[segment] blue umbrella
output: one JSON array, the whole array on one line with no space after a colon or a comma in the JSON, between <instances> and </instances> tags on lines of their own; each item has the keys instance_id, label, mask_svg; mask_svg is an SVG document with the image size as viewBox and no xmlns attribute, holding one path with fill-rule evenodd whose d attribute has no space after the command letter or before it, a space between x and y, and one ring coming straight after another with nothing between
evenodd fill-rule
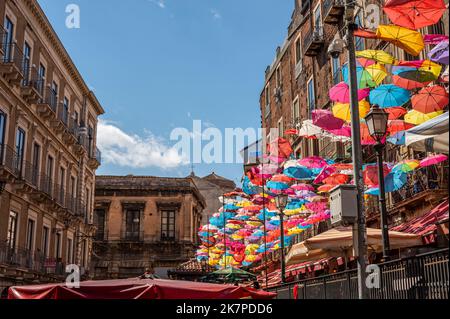
<instances>
[{"instance_id":1,"label":"blue umbrella","mask_svg":"<svg viewBox=\"0 0 450 319\"><path fill-rule=\"evenodd\" d=\"M297 179L309 179L313 176L313 172L309 169L303 166L293 166L295 167L290 167L285 169L283 172L283 174L289 177Z\"/></svg>"},{"instance_id":2,"label":"blue umbrella","mask_svg":"<svg viewBox=\"0 0 450 319\"><path fill-rule=\"evenodd\" d=\"M285 183L281 182L270 181L266 184L268 188L278 190L284 190L289 188L289 185Z\"/></svg>"},{"instance_id":3,"label":"blue umbrella","mask_svg":"<svg viewBox=\"0 0 450 319\"><path fill-rule=\"evenodd\" d=\"M385 191L387 192L391 192L396 191L400 189L406 184L407 180L407 174L400 171L393 171L395 172L390 172L385 178Z\"/></svg>"},{"instance_id":4,"label":"blue umbrella","mask_svg":"<svg viewBox=\"0 0 450 319\"><path fill-rule=\"evenodd\" d=\"M394 134L387 138L387 142L388 142L395 145L405 145L405 131L401 131Z\"/></svg>"},{"instance_id":5,"label":"blue umbrella","mask_svg":"<svg viewBox=\"0 0 450 319\"><path fill-rule=\"evenodd\" d=\"M385 84L387 85L382 85L374 89L370 93L369 98L371 104L376 104L382 108L386 108L390 107L401 106L410 100L410 91L394 85L392 84Z\"/></svg>"},{"instance_id":6,"label":"blue umbrella","mask_svg":"<svg viewBox=\"0 0 450 319\"><path fill-rule=\"evenodd\" d=\"M378 187L375 187L371 188L365 191L364 193L368 195L379 196L380 192L379 194L379 189Z\"/></svg>"}]
</instances>

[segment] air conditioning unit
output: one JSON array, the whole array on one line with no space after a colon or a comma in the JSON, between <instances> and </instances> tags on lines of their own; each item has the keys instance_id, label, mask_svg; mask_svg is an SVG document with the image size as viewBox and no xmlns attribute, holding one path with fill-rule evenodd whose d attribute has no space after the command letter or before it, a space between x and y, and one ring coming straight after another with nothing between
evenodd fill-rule
<instances>
[{"instance_id":1,"label":"air conditioning unit","mask_svg":"<svg viewBox=\"0 0 450 319\"><path fill-rule=\"evenodd\" d=\"M344 225L353 224L357 221L357 213L358 209L357 202L357 190L355 185L340 185L330 190L330 202L331 222L332 226Z\"/></svg>"}]
</instances>

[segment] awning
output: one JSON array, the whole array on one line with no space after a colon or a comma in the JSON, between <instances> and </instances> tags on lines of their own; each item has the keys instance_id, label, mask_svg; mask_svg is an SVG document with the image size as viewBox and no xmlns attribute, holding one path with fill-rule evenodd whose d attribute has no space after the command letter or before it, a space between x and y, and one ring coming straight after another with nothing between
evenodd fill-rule
<instances>
[{"instance_id":1,"label":"awning","mask_svg":"<svg viewBox=\"0 0 450 319\"><path fill-rule=\"evenodd\" d=\"M81 282L79 288L67 288L66 283L25 286L17 286L9 288L8 295L8 299L239 299L243 298L264 299L273 299L277 294L251 288L231 285L214 284L184 281L156 279L142 279L134 278L132 279L96 281L91 281Z\"/></svg>"},{"instance_id":2,"label":"awning","mask_svg":"<svg viewBox=\"0 0 450 319\"><path fill-rule=\"evenodd\" d=\"M443 114L410 129L405 132L405 144L413 148L418 151L429 151L434 152L449 153L449 111Z\"/></svg>"}]
</instances>

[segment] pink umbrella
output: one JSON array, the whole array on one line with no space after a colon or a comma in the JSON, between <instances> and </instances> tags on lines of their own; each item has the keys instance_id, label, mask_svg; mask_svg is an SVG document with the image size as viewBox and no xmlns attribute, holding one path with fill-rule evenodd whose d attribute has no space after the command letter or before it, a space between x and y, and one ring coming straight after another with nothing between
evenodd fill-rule
<instances>
[{"instance_id":1,"label":"pink umbrella","mask_svg":"<svg viewBox=\"0 0 450 319\"><path fill-rule=\"evenodd\" d=\"M423 167L432 166L430 165L435 165L446 160L449 157L443 154L438 154L436 155L428 156L420 162L420 166Z\"/></svg>"},{"instance_id":2,"label":"pink umbrella","mask_svg":"<svg viewBox=\"0 0 450 319\"><path fill-rule=\"evenodd\" d=\"M345 82L341 82L336 85L330 89L329 94L330 99L335 102L344 103L350 103L350 92L348 84L345 83ZM358 90L358 99L359 101L369 96L370 91L369 87L364 89Z\"/></svg>"},{"instance_id":3,"label":"pink umbrella","mask_svg":"<svg viewBox=\"0 0 450 319\"><path fill-rule=\"evenodd\" d=\"M313 124L323 129L328 130L334 130L342 128L345 122L344 120L334 117L334 116L332 112L328 110L319 109L317 110L312 111L312 116Z\"/></svg>"},{"instance_id":4,"label":"pink umbrella","mask_svg":"<svg viewBox=\"0 0 450 319\"><path fill-rule=\"evenodd\" d=\"M328 207L328 203L324 202L311 202L305 204L306 208L314 212L319 213L325 211Z\"/></svg>"},{"instance_id":5,"label":"pink umbrella","mask_svg":"<svg viewBox=\"0 0 450 319\"><path fill-rule=\"evenodd\" d=\"M434 45L446 40L450 39L449 38L448 36L439 34L427 34L423 36L423 39L426 45L427 44Z\"/></svg>"},{"instance_id":6,"label":"pink umbrella","mask_svg":"<svg viewBox=\"0 0 450 319\"><path fill-rule=\"evenodd\" d=\"M338 129L332 130L326 130L330 133L337 136L350 137L351 137L351 127L349 126L344 125L343 127Z\"/></svg>"},{"instance_id":7,"label":"pink umbrella","mask_svg":"<svg viewBox=\"0 0 450 319\"><path fill-rule=\"evenodd\" d=\"M259 164L261 165L257 166L258 172L254 172L256 173L265 174L274 174L279 170L279 166L278 165L270 164Z\"/></svg>"},{"instance_id":8,"label":"pink umbrella","mask_svg":"<svg viewBox=\"0 0 450 319\"><path fill-rule=\"evenodd\" d=\"M299 191L305 190L310 191L314 191L314 187L312 185L308 184L307 184L301 183L303 184L296 184L291 186L292 189Z\"/></svg>"},{"instance_id":9,"label":"pink umbrella","mask_svg":"<svg viewBox=\"0 0 450 319\"><path fill-rule=\"evenodd\" d=\"M336 172L336 168L326 165L328 166L323 167L323 168L319 174L316 177L313 182L314 184L318 184L322 182L323 180L331 175Z\"/></svg>"},{"instance_id":10,"label":"pink umbrella","mask_svg":"<svg viewBox=\"0 0 450 319\"><path fill-rule=\"evenodd\" d=\"M302 159L298 160L299 165L301 165L311 169L312 168L321 168L327 165L327 162L322 158L318 156L309 156L311 157L306 157Z\"/></svg>"}]
</instances>

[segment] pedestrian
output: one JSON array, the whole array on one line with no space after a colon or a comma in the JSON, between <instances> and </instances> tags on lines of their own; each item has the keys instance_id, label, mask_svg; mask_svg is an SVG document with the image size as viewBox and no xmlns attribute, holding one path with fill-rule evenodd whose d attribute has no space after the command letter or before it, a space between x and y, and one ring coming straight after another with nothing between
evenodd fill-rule
<instances>
[{"instance_id":1,"label":"pedestrian","mask_svg":"<svg viewBox=\"0 0 450 319\"><path fill-rule=\"evenodd\" d=\"M151 268L146 268L144 274L139 277L141 279L155 279L154 270Z\"/></svg>"}]
</instances>

